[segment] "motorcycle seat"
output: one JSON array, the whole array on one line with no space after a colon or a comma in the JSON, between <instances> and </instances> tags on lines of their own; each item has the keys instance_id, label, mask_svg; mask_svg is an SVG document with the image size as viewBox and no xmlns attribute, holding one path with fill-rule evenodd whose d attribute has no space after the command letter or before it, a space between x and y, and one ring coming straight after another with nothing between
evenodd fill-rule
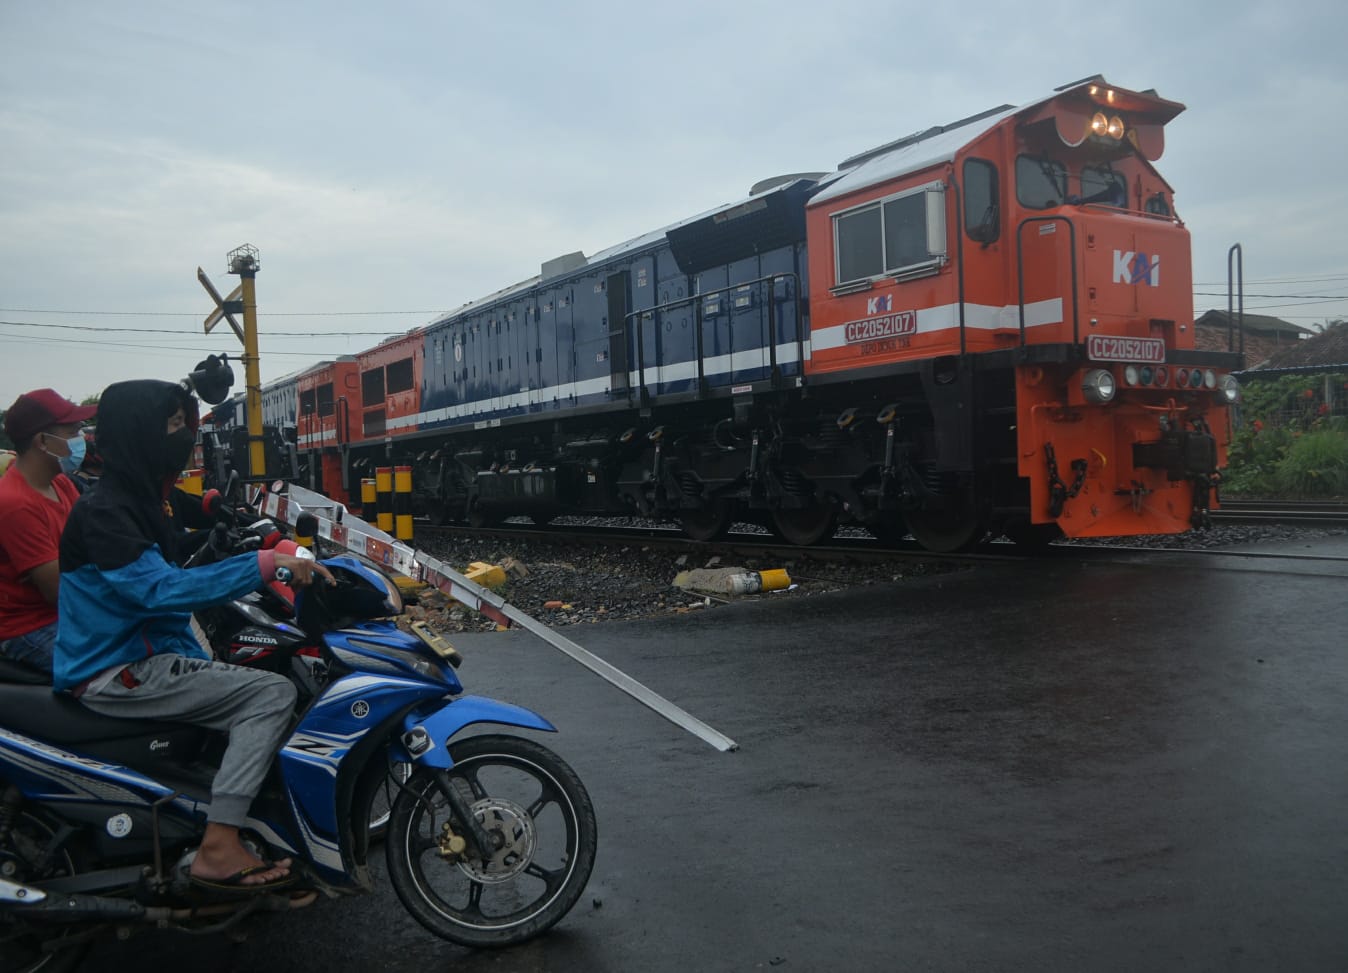
<instances>
[{"instance_id":1,"label":"motorcycle seat","mask_svg":"<svg viewBox=\"0 0 1348 973\"><path fill-rule=\"evenodd\" d=\"M0 683L0 720L6 728L45 742L70 745L164 733L181 728L184 724L155 720L142 720L103 716L88 709L66 693L54 693L49 685L31 685Z\"/></svg>"},{"instance_id":2,"label":"motorcycle seat","mask_svg":"<svg viewBox=\"0 0 1348 973\"><path fill-rule=\"evenodd\" d=\"M0 658L0 682L50 686L52 681L51 674L18 661Z\"/></svg>"}]
</instances>

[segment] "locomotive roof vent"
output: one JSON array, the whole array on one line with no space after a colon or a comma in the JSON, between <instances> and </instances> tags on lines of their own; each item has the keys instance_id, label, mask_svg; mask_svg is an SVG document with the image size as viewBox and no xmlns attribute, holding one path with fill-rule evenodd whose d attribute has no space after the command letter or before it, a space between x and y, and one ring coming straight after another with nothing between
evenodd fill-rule
<instances>
[{"instance_id":1,"label":"locomotive roof vent","mask_svg":"<svg viewBox=\"0 0 1348 973\"><path fill-rule=\"evenodd\" d=\"M802 179L816 182L829 174L825 172L798 172L770 177L759 181L750 188L749 195L754 196L780 186Z\"/></svg>"},{"instance_id":2,"label":"locomotive roof vent","mask_svg":"<svg viewBox=\"0 0 1348 973\"><path fill-rule=\"evenodd\" d=\"M589 262L582 251L576 251L571 253L565 254L542 263L540 275L541 279L546 280L585 267Z\"/></svg>"}]
</instances>

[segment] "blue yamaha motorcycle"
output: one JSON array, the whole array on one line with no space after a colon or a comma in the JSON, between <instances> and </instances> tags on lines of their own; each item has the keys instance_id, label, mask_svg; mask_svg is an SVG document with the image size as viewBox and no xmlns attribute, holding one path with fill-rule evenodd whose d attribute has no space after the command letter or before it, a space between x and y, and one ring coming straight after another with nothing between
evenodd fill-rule
<instances>
[{"instance_id":1,"label":"blue yamaha motorcycle","mask_svg":"<svg viewBox=\"0 0 1348 973\"><path fill-rule=\"evenodd\" d=\"M597 826L591 799L572 768L534 740L502 733L458 735L467 728L493 725L554 732L548 720L523 708L462 692L454 648L422 626L406 633L388 618L402 612L402 598L391 578L345 555L324 560L339 584L303 590L295 601L294 645L320 649L304 668L314 680L243 832L263 858L293 857L297 882L287 890L209 899L186 879L224 742L212 732L180 724L132 721L99 716L47 686L0 682L0 972L71 969L93 937L152 926L197 931L230 928L259 911L288 911L333 896L370 892L370 809L380 791L394 791L385 838L388 880L404 906L428 931L466 947L515 945L548 930L574 906L588 881L597 849Z\"/></svg>"}]
</instances>

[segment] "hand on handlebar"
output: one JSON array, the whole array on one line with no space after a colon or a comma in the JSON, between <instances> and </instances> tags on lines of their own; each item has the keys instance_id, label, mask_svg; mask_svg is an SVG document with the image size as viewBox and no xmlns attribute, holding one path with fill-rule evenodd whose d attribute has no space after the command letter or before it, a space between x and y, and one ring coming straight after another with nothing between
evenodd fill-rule
<instances>
[{"instance_id":1,"label":"hand on handlebar","mask_svg":"<svg viewBox=\"0 0 1348 973\"><path fill-rule=\"evenodd\" d=\"M277 552L274 556L274 566L277 579L293 588L303 588L313 583L316 575L325 578L328 585L336 585L336 580L327 568L313 560Z\"/></svg>"}]
</instances>

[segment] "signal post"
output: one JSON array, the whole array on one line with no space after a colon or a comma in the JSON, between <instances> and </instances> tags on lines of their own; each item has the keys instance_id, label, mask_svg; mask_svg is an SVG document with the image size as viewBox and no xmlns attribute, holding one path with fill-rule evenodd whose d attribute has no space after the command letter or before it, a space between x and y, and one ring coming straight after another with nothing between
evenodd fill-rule
<instances>
[{"instance_id":1,"label":"signal post","mask_svg":"<svg viewBox=\"0 0 1348 973\"><path fill-rule=\"evenodd\" d=\"M266 472L263 426L255 285L256 274L260 269L259 250L246 244L227 254L228 273L240 275L241 282L226 298L222 298L202 269L198 268L198 279L217 305L204 321L206 334L223 319L229 324L243 346L246 389L246 416L249 444L249 476L252 480L265 478ZM244 319L241 327L234 315L240 313Z\"/></svg>"}]
</instances>

